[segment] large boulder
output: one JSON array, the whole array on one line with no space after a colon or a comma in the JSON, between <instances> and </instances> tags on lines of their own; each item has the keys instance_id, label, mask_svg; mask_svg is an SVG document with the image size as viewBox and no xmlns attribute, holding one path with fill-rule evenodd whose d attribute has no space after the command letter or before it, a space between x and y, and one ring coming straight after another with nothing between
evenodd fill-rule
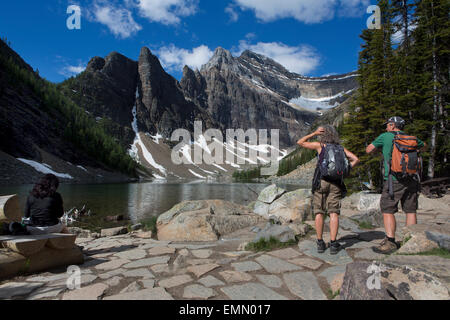
<instances>
[{"instance_id":1,"label":"large boulder","mask_svg":"<svg viewBox=\"0 0 450 320\"><path fill-rule=\"evenodd\" d=\"M311 217L312 213L312 195L311 190L307 189L299 189L294 191L283 194L282 196L270 204L268 211L269 216L273 215L279 218L282 222L299 221L304 221Z\"/></svg>"},{"instance_id":2,"label":"large boulder","mask_svg":"<svg viewBox=\"0 0 450 320\"><path fill-rule=\"evenodd\" d=\"M343 284L340 293L341 300L440 300L449 300L450 296L447 287L434 276L425 272L413 269L408 266L396 266L388 264L376 264L368 262L354 262L347 265Z\"/></svg>"},{"instance_id":3,"label":"large boulder","mask_svg":"<svg viewBox=\"0 0 450 320\"><path fill-rule=\"evenodd\" d=\"M382 227L383 225L383 217L380 211L381 210L368 210L370 211L365 211L361 213L352 216L351 218L361 223L367 223L375 227Z\"/></svg>"},{"instance_id":4,"label":"large boulder","mask_svg":"<svg viewBox=\"0 0 450 320\"><path fill-rule=\"evenodd\" d=\"M450 223L440 224L442 225L434 224L426 224L422 223L420 224L413 225L406 227L402 230L405 238L410 238L402 248L400 252L407 253L416 253L430 250L434 248L440 247L445 249L450 250Z\"/></svg>"},{"instance_id":5,"label":"large boulder","mask_svg":"<svg viewBox=\"0 0 450 320\"><path fill-rule=\"evenodd\" d=\"M445 213L450 212L450 206L448 203L448 196L441 198L436 199L432 199L428 198L422 194L420 194L418 200L418 209L424 211L428 211Z\"/></svg>"},{"instance_id":6,"label":"large boulder","mask_svg":"<svg viewBox=\"0 0 450 320\"><path fill-rule=\"evenodd\" d=\"M268 204L270 204L275 200L285 193L287 191L283 189L278 187L274 184L271 185L262 190L258 197L258 201Z\"/></svg>"},{"instance_id":7,"label":"large boulder","mask_svg":"<svg viewBox=\"0 0 450 320\"><path fill-rule=\"evenodd\" d=\"M160 215L157 220L157 236L159 240L186 241L213 241L217 240L222 236L233 232L240 229L255 225L265 220L258 215L251 212L247 207L221 200L199 200L197 201L185 201L178 204L173 207L168 211Z\"/></svg>"},{"instance_id":8,"label":"large boulder","mask_svg":"<svg viewBox=\"0 0 450 320\"><path fill-rule=\"evenodd\" d=\"M381 194L374 193L366 191L364 191L359 193L359 203L358 201L357 209L361 212L369 212L371 211L380 212L380 204Z\"/></svg>"},{"instance_id":9,"label":"large boulder","mask_svg":"<svg viewBox=\"0 0 450 320\"><path fill-rule=\"evenodd\" d=\"M406 243L405 242L402 246L397 252L399 254L414 254L429 251L439 247L438 244L430 240L426 237L425 233L414 233L406 235L409 239Z\"/></svg>"}]
</instances>

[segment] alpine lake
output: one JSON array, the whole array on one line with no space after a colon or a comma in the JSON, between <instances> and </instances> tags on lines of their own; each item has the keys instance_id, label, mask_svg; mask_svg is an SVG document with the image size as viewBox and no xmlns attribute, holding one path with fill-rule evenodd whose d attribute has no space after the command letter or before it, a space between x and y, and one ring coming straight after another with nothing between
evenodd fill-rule
<instances>
[{"instance_id":1,"label":"alpine lake","mask_svg":"<svg viewBox=\"0 0 450 320\"><path fill-rule=\"evenodd\" d=\"M102 184L61 184L58 189L63 198L65 211L75 208L80 209L84 207L91 212L91 216L84 216L71 225L95 231L105 228L134 224L156 217L170 209L175 205L185 200L206 200L211 199L224 200L243 205L248 205L257 199L258 194L271 183L212 182L200 181L193 181L189 182L154 182L132 183ZM0 186L0 195L6 195L17 194L23 212L27 197L33 185L21 185L19 186ZM308 188L308 186L289 184L276 184L289 192L300 188ZM107 221L107 216L118 216L123 215L124 220L114 221Z\"/></svg>"}]
</instances>

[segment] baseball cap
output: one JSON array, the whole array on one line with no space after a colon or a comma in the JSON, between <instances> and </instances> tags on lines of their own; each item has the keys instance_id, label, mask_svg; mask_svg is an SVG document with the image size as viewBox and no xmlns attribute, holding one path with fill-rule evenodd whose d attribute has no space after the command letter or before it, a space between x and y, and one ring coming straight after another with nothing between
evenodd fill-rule
<instances>
[{"instance_id":1,"label":"baseball cap","mask_svg":"<svg viewBox=\"0 0 450 320\"><path fill-rule=\"evenodd\" d=\"M400 128L404 127L405 123L405 120L403 118L396 116L390 118L382 125L385 125L389 123L395 123L396 126Z\"/></svg>"}]
</instances>

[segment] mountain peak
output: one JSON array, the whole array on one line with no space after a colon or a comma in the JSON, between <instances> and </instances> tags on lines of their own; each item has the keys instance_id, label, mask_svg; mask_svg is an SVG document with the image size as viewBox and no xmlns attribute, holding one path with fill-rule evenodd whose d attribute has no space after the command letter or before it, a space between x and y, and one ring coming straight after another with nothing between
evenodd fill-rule
<instances>
[{"instance_id":1,"label":"mountain peak","mask_svg":"<svg viewBox=\"0 0 450 320\"><path fill-rule=\"evenodd\" d=\"M231 52L221 47L217 47L215 50L213 55L211 59L206 64L202 66L201 70L208 70L214 67L216 67L220 69L225 68L234 64L235 64L235 59L232 55Z\"/></svg>"},{"instance_id":2,"label":"mountain peak","mask_svg":"<svg viewBox=\"0 0 450 320\"><path fill-rule=\"evenodd\" d=\"M219 46L219 47L216 48L214 52L214 56L218 56L223 57L232 58L231 52L227 50Z\"/></svg>"}]
</instances>

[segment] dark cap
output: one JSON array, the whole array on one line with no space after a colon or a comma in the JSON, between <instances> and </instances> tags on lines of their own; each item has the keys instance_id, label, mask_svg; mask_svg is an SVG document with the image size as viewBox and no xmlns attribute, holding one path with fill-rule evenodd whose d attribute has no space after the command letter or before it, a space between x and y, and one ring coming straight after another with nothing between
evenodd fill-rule
<instances>
[{"instance_id":1,"label":"dark cap","mask_svg":"<svg viewBox=\"0 0 450 320\"><path fill-rule=\"evenodd\" d=\"M400 117L396 116L390 118L382 125L387 125L389 123L393 123L399 128L403 128L405 124L405 120Z\"/></svg>"}]
</instances>

